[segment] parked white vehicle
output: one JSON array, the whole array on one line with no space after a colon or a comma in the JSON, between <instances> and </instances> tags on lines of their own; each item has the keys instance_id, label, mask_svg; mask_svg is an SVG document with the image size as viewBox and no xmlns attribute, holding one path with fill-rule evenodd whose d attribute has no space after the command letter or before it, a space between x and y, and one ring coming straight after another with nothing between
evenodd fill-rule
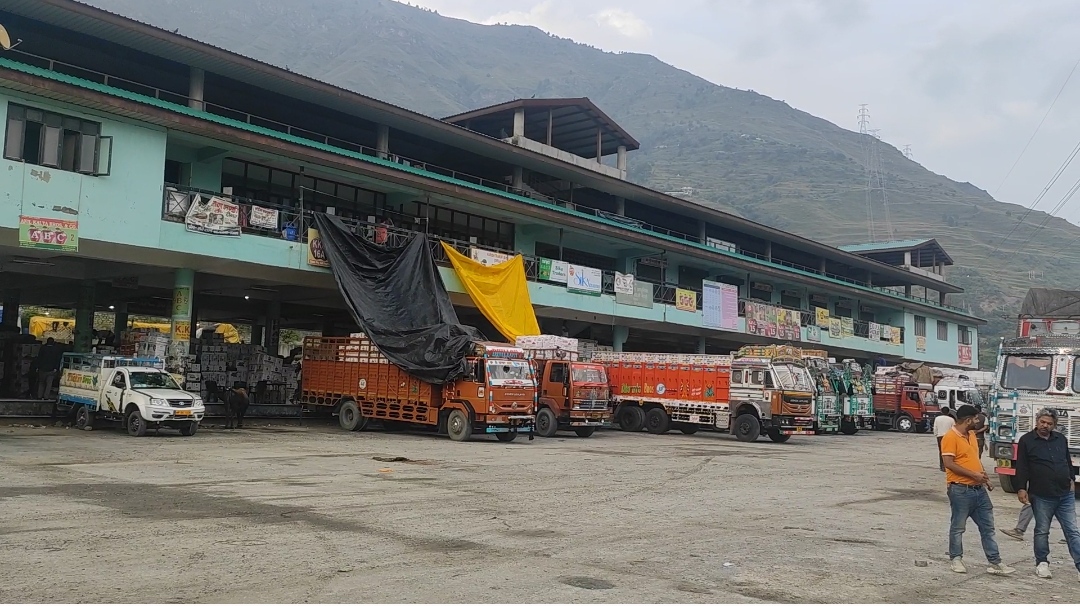
<instances>
[{"instance_id":1,"label":"parked white vehicle","mask_svg":"<svg viewBox=\"0 0 1080 606\"><path fill-rule=\"evenodd\" d=\"M194 436L205 413L205 407L201 398L180 388L172 376L163 370L163 362L155 358L131 358L90 354L64 354L57 409L60 414L74 415L76 428L92 428L98 421L116 421L122 423L131 436L144 436L148 429L167 428L177 429L185 436Z\"/></svg>"}]
</instances>

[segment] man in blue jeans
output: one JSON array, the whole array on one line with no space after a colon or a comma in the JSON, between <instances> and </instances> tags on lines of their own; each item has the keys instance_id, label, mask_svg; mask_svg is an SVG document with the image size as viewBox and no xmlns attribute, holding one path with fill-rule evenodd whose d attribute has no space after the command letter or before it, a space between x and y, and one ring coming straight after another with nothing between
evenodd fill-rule
<instances>
[{"instance_id":1,"label":"man in blue jeans","mask_svg":"<svg viewBox=\"0 0 1080 606\"><path fill-rule=\"evenodd\" d=\"M1044 409L1037 414L1035 428L1020 438L1017 449L1016 472L1014 479L1018 488L1017 495L1021 503L1031 505L1035 520L1034 543L1037 577L1050 579L1052 575L1049 566L1049 531L1052 518L1057 518L1063 532L1076 569L1080 572L1080 531L1076 523L1074 483L1067 440L1064 435L1054 430L1058 422L1057 412L1051 409Z\"/></svg>"}]
</instances>

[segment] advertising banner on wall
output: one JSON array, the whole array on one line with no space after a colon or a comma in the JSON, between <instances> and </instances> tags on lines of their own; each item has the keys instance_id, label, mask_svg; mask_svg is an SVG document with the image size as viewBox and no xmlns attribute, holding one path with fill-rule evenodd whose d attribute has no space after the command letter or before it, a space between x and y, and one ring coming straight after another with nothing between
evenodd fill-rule
<instances>
[{"instance_id":1,"label":"advertising banner on wall","mask_svg":"<svg viewBox=\"0 0 1080 606\"><path fill-rule=\"evenodd\" d=\"M893 327L891 334L891 343L898 346L902 344L902 333L900 328Z\"/></svg>"},{"instance_id":2,"label":"advertising banner on wall","mask_svg":"<svg viewBox=\"0 0 1080 606\"><path fill-rule=\"evenodd\" d=\"M972 366L972 345L962 345L958 345L958 363L962 366Z\"/></svg>"},{"instance_id":3,"label":"advertising banner on wall","mask_svg":"<svg viewBox=\"0 0 1080 606\"><path fill-rule=\"evenodd\" d=\"M815 325L808 325L806 332L806 340L812 342L820 342L821 338L821 330L819 326Z\"/></svg>"},{"instance_id":4,"label":"advertising banner on wall","mask_svg":"<svg viewBox=\"0 0 1080 606\"><path fill-rule=\"evenodd\" d=\"M78 252L78 221L73 221L25 216L20 216L19 225L19 246L25 248L71 252Z\"/></svg>"},{"instance_id":5,"label":"advertising banner on wall","mask_svg":"<svg viewBox=\"0 0 1080 606\"><path fill-rule=\"evenodd\" d=\"M872 341L879 341L881 338L881 325L870 321L868 331L868 339Z\"/></svg>"},{"instance_id":6,"label":"advertising banner on wall","mask_svg":"<svg viewBox=\"0 0 1080 606\"><path fill-rule=\"evenodd\" d=\"M842 338L850 338L854 336L854 322L852 318L844 317L846 318L841 318L841 328Z\"/></svg>"},{"instance_id":7,"label":"advertising banner on wall","mask_svg":"<svg viewBox=\"0 0 1080 606\"><path fill-rule=\"evenodd\" d=\"M567 278L566 285L568 290L572 292L600 296L602 292L603 277L600 269L570 264L567 269Z\"/></svg>"},{"instance_id":8,"label":"advertising banner on wall","mask_svg":"<svg viewBox=\"0 0 1080 606\"><path fill-rule=\"evenodd\" d=\"M747 302L745 312L747 325L746 332L750 334L787 340L802 341L802 333L800 312L776 307L767 304Z\"/></svg>"},{"instance_id":9,"label":"advertising banner on wall","mask_svg":"<svg viewBox=\"0 0 1080 606\"><path fill-rule=\"evenodd\" d=\"M476 247L470 247L470 258L475 261L485 266L491 266L500 264L506 262L511 258L509 255Z\"/></svg>"},{"instance_id":10,"label":"advertising banner on wall","mask_svg":"<svg viewBox=\"0 0 1080 606\"><path fill-rule=\"evenodd\" d=\"M916 348L917 352L921 353L925 353L926 349L926 336L916 336Z\"/></svg>"},{"instance_id":11,"label":"advertising banner on wall","mask_svg":"<svg viewBox=\"0 0 1080 606\"><path fill-rule=\"evenodd\" d=\"M842 326L841 319L837 317L830 317L829 324L829 334L830 338L837 339L842 338Z\"/></svg>"},{"instance_id":12,"label":"advertising banner on wall","mask_svg":"<svg viewBox=\"0 0 1080 606\"><path fill-rule=\"evenodd\" d=\"M539 279L545 281L553 282L561 284L567 284L568 278L568 264L563 261L541 258L539 264Z\"/></svg>"},{"instance_id":13,"label":"advertising banner on wall","mask_svg":"<svg viewBox=\"0 0 1080 606\"><path fill-rule=\"evenodd\" d=\"M317 229L313 228L308 228L307 247L307 261L310 266L329 268L330 264L324 250L321 238Z\"/></svg>"},{"instance_id":14,"label":"advertising banner on wall","mask_svg":"<svg viewBox=\"0 0 1080 606\"><path fill-rule=\"evenodd\" d=\"M206 199L198 195L192 202L185 219L185 224L188 231L213 235L232 237L238 237L242 234L239 221L240 210L238 205L224 198L216 196Z\"/></svg>"},{"instance_id":15,"label":"advertising banner on wall","mask_svg":"<svg viewBox=\"0 0 1080 606\"><path fill-rule=\"evenodd\" d=\"M675 293L676 301L676 309L683 311L687 311L692 312L697 310L697 292L689 290L677 288Z\"/></svg>"},{"instance_id":16,"label":"advertising banner on wall","mask_svg":"<svg viewBox=\"0 0 1080 606\"><path fill-rule=\"evenodd\" d=\"M729 284L721 284L721 328L728 330L738 330L738 286Z\"/></svg>"},{"instance_id":17,"label":"advertising banner on wall","mask_svg":"<svg viewBox=\"0 0 1080 606\"><path fill-rule=\"evenodd\" d=\"M250 223L251 227L273 230L279 229L279 211L275 209L269 209L257 206L251 206Z\"/></svg>"},{"instance_id":18,"label":"advertising banner on wall","mask_svg":"<svg viewBox=\"0 0 1080 606\"><path fill-rule=\"evenodd\" d=\"M702 284L702 326L708 328L720 329L722 325L722 302L721 289L723 284L711 281L704 280Z\"/></svg>"},{"instance_id":19,"label":"advertising banner on wall","mask_svg":"<svg viewBox=\"0 0 1080 606\"><path fill-rule=\"evenodd\" d=\"M614 285L614 290L616 294L632 295L634 291L634 285L635 277L631 274L624 274L619 272L615 272Z\"/></svg>"},{"instance_id":20,"label":"advertising banner on wall","mask_svg":"<svg viewBox=\"0 0 1080 606\"><path fill-rule=\"evenodd\" d=\"M629 294L621 293L616 292L616 303L621 304L651 309L654 304L653 293L654 295L654 286L650 283L635 280L633 286L633 292Z\"/></svg>"},{"instance_id":21,"label":"advertising banner on wall","mask_svg":"<svg viewBox=\"0 0 1080 606\"><path fill-rule=\"evenodd\" d=\"M828 328L830 320L830 315L828 309L820 307L815 307L816 316L816 320L815 322L818 327L824 328Z\"/></svg>"}]
</instances>

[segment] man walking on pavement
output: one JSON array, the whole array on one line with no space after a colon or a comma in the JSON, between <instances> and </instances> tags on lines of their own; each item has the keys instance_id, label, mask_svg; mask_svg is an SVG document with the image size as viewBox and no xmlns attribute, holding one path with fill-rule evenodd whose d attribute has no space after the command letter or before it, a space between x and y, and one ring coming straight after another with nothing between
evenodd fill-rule
<instances>
[{"instance_id":1,"label":"man walking on pavement","mask_svg":"<svg viewBox=\"0 0 1080 606\"><path fill-rule=\"evenodd\" d=\"M1076 523L1074 480L1071 469L1071 462L1066 436L1054 430L1057 425L1057 412L1051 409L1045 409L1036 414L1036 428L1021 437L1017 446L1016 474L1014 480L1019 501L1031 505L1035 520L1034 543L1037 577L1048 579L1052 577L1049 567L1049 531L1052 518L1057 518L1066 539L1070 554L1080 577L1080 530Z\"/></svg>"},{"instance_id":2,"label":"man walking on pavement","mask_svg":"<svg viewBox=\"0 0 1080 606\"><path fill-rule=\"evenodd\" d=\"M1023 504L1022 510L1020 510L1015 528L1009 529L1004 528L1000 530L1008 536L1019 541L1023 541L1027 529L1034 517L1032 510L1031 503ZM1067 544L1067 539L1063 538L1058 542L1062 544Z\"/></svg>"},{"instance_id":3,"label":"man walking on pavement","mask_svg":"<svg viewBox=\"0 0 1080 606\"><path fill-rule=\"evenodd\" d=\"M941 472L945 471L944 461L941 455L941 447L942 439L953 426L955 422L951 415L951 409L947 406L940 407L940 414L934 420L933 427L938 446L939 454L939 465Z\"/></svg>"},{"instance_id":4,"label":"man walking on pavement","mask_svg":"<svg viewBox=\"0 0 1080 606\"><path fill-rule=\"evenodd\" d=\"M988 573L1007 576L1016 570L1003 563L994 536L993 506L989 496L992 486L979 458L977 442L971 431L978 413L972 405L961 405L957 411L955 423L941 440L941 454L946 470L947 492L951 507L951 520L949 540L950 569L957 573L967 573L967 568L963 561L963 550L962 539L969 517L973 520L979 530L983 549L989 563Z\"/></svg>"}]
</instances>

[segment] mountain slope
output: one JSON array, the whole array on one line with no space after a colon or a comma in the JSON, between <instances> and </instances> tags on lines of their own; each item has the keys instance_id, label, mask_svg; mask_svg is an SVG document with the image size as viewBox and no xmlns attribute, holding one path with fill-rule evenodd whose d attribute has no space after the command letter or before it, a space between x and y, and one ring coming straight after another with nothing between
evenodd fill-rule
<instances>
[{"instance_id":1,"label":"mountain slope","mask_svg":"<svg viewBox=\"0 0 1080 606\"><path fill-rule=\"evenodd\" d=\"M642 142L642 149L629 156L630 179L663 191L692 186L695 201L832 244L869 241L865 162L867 138L757 93L716 85L645 55L607 53L527 27L478 25L386 0L156 0L91 0L91 4L280 66L436 117L521 97L588 96ZM948 277L969 292L953 301L992 321L983 334L983 362L992 359L997 337L1013 329L1003 314L1014 314L1027 287L1043 285L1070 287L1080 282L1080 266L1069 251L1080 239L1080 227L1033 212L1000 250L994 250L1016 224L1025 209L999 202L971 184L954 182L909 160L891 145L877 141L887 189L871 194L877 240L936 236L957 262Z\"/></svg>"}]
</instances>

